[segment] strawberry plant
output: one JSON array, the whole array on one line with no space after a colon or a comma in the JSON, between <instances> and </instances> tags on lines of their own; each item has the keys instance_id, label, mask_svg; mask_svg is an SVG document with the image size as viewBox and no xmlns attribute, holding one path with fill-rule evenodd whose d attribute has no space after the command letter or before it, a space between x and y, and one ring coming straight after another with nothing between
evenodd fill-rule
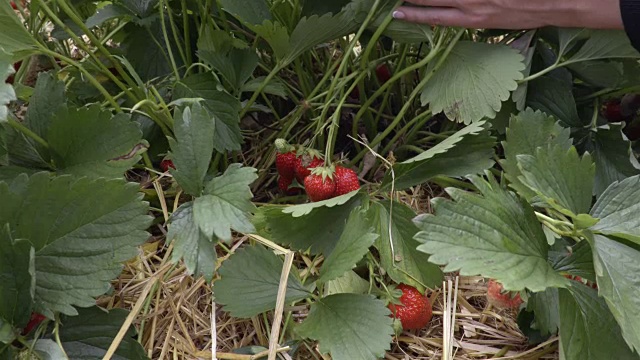
<instances>
[{"instance_id":1,"label":"strawberry plant","mask_svg":"<svg viewBox=\"0 0 640 360\"><path fill-rule=\"evenodd\" d=\"M382 359L405 330L418 337L431 322L445 276L480 276L487 279L489 304L518 313L519 326L532 342L550 339L564 359L637 359L640 348L640 232L640 163L636 160L640 57L622 32L548 28L528 31L471 30L427 26L392 20L393 9L401 3L384 0L292 1L261 0L72 2L70 0L0 2L0 279L0 357L153 359L165 354L143 342L149 334L145 316L151 301L163 295L156 284L166 273L155 274L130 318L128 310L103 307L100 298L113 296L113 281L145 242L159 242L157 258L210 286L214 304L230 315L271 329L268 353L286 351L295 359L303 345L336 359ZM427 187L444 190L429 194L429 208L416 206Z\"/></svg>"}]
</instances>

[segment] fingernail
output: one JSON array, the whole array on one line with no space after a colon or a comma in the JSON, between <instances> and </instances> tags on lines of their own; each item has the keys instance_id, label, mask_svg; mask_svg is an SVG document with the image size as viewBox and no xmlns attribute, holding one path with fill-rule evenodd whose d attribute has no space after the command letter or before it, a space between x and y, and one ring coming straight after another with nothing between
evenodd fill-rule
<instances>
[{"instance_id":1,"label":"fingernail","mask_svg":"<svg viewBox=\"0 0 640 360\"><path fill-rule=\"evenodd\" d=\"M394 19L403 19L405 18L405 14L403 12L399 11L394 11L392 15Z\"/></svg>"}]
</instances>

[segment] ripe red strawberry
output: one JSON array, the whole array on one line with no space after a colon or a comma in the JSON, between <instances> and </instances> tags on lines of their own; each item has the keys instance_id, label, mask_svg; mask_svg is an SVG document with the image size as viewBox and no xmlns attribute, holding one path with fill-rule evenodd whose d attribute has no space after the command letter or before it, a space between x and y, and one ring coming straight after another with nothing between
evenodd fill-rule
<instances>
[{"instance_id":1,"label":"ripe red strawberry","mask_svg":"<svg viewBox=\"0 0 640 360\"><path fill-rule=\"evenodd\" d=\"M171 168L175 169L175 165L173 164L172 160L168 159L163 159L160 164L161 169L165 172L169 171L169 168Z\"/></svg>"},{"instance_id":2,"label":"ripe red strawberry","mask_svg":"<svg viewBox=\"0 0 640 360\"><path fill-rule=\"evenodd\" d=\"M18 8L14 1L10 1L10 3L11 7L15 10L18 10Z\"/></svg>"},{"instance_id":3,"label":"ripe red strawberry","mask_svg":"<svg viewBox=\"0 0 640 360\"><path fill-rule=\"evenodd\" d=\"M420 329L426 326L432 318L432 307L428 298L414 287L405 284L401 284L396 287L402 291L402 296L398 299L402 304L389 303L388 308L392 311L392 316L400 320L404 330Z\"/></svg>"},{"instance_id":4,"label":"ripe red strawberry","mask_svg":"<svg viewBox=\"0 0 640 360\"><path fill-rule=\"evenodd\" d=\"M504 309L517 309L523 302L519 294L516 293L515 295L509 292L503 292L503 285L492 279L489 281L487 295L488 302L492 305L497 308Z\"/></svg>"},{"instance_id":5,"label":"ripe red strawberry","mask_svg":"<svg viewBox=\"0 0 640 360\"><path fill-rule=\"evenodd\" d=\"M623 114L622 109L621 102L618 100L611 100L607 102L603 105L602 115L610 122L620 122L624 121L629 118Z\"/></svg>"},{"instance_id":6,"label":"ripe red strawberry","mask_svg":"<svg viewBox=\"0 0 640 360\"><path fill-rule=\"evenodd\" d=\"M293 146L286 144L288 146L280 146L276 145L278 152L276 155L276 168L280 176L289 179L293 179L295 175L295 171L298 161L298 157L295 152ZM279 140L283 140L279 138L276 142L277 145Z\"/></svg>"},{"instance_id":7,"label":"ripe red strawberry","mask_svg":"<svg viewBox=\"0 0 640 360\"><path fill-rule=\"evenodd\" d=\"M323 164L323 160L317 155L309 153L307 153L298 158L295 170L295 176L296 180L300 183L304 183L306 177L310 175L312 170Z\"/></svg>"},{"instance_id":8,"label":"ripe red strawberry","mask_svg":"<svg viewBox=\"0 0 640 360\"><path fill-rule=\"evenodd\" d=\"M301 190L300 188L296 187L290 187L292 183L293 179L290 179L280 176L278 180L278 186L280 190L284 193L288 195L296 195L300 194Z\"/></svg>"},{"instance_id":9,"label":"ripe red strawberry","mask_svg":"<svg viewBox=\"0 0 640 360\"><path fill-rule=\"evenodd\" d=\"M310 200L314 202L325 200L334 197L335 189L335 184L332 175L333 169L322 167L317 167L312 170L311 174L304 179L304 183L305 189Z\"/></svg>"},{"instance_id":10,"label":"ripe red strawberry","mask_svg":"<svg viewBox=\"0 0 640 360\"><path fill-rule=\"evenodd\" d=\"M392 76L391 73L389 66L386 64L381 64L376 67L376 75L380 83L384 84L385 83L390 80Z\"/></svg>"},{"instance_id":11,"label":"ripe red strawberry","mask_svg":"<svg viewBox=\"0 0 640 360\"><path fill-rule=\"evenodd\" d=\"M33 312L30 319L28 323L22 331L22 335L27 335L45 319L45 316L35 312Z\"/></svg>"},{"instance_id":12,"label":"ripe red strawberry","mask_svg":"<svg viewBox=\"0 0 640 360\"><path fill-rule=\"evenodd\" d=\"M360 187L358 176L353 170L340 166L336 166L334 174L334 179L336 186L335 196L343 195L361 188Z\"/></svg>"}]
</instances>

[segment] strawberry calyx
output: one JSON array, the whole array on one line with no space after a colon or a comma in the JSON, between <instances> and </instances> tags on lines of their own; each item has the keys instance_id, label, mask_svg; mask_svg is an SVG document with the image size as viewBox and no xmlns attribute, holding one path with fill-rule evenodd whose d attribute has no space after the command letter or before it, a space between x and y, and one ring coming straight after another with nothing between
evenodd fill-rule
<instances>
[{"instance_id":1,"label":"strawberry calyx","mask_svg":"<svg viewBox=\"0 0 640 360\"><path fill-rule=\"evenodd\" d=\"M312 169L310 175L316 175L321 177L323 181L324 182L327 178L333 181L334 180L335 166L336 165L332 164L328 166L319 166Z\"/></svg>"}]
</instances>

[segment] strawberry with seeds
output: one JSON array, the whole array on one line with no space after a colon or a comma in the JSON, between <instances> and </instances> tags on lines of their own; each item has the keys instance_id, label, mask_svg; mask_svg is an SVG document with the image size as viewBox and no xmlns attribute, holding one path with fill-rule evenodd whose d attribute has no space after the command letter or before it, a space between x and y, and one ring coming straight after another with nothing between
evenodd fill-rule
<instances>
[{"instance_id":1,"label":"strawberry with seeds","mask_svg":"<svg viewBox=\"0 0 640 360\"><path fill-rule=\"evenodd\" d=\"M488 283L487 298L489 303L495 307L501 309L517 309L523 302L519 293L505 292L502 284L492 279Z\"/></svg>"},{"instance_id":2,"label":"strawberry with seeds","mask_svg":"<svg viewBox=\"0 0 640 360\"><path fill-rule=\"evenodd\" d=\"M334 178L336 188L334 196L340 196L351 192L360 189L360 185L358 175L352 170L339 165L335 167Z\"/></svg>"},{"instance_id":3,"label":"strawberry with seeds","mask_svg":"<svg viewBox=\"0 0 640 360\"><path fill-rule=\"evenodd\" d=\"M280 138L275 140L275 146L277 151L276 158L276 168L280 176L286 179L290 180L294 178L296 166L298 162L298 158L295 147L291 145L285 140Z\"/></svg>"},{"instance_id":4,"label":"strawberry with seeds","mask_svg":"<svg viewBox=\"0 0 640 360\"><path fill-rule=\"evenodd\" d=\"M428 298L414 287L404 284L400 284L396 288L400 290L402 294L398 299L394 299L389 303L388 307L391 311L393 316L401 321L403 329L408 330L416 330L425 327L431 319L432 315L432 306Z\"/></svg>"},{"instance_id":5,"label":"strawberry with seeds","mask_svg":"<svg viewBox=\"0 0 640 360\"><path fill-rule=\"evenodd\" d=\"M304 179L304 183L305 189L310 200L314 202L325 200L334 197L336 186L333 177L334 168L330 167L317 167L311 170L311 174Z\"/></svg>"}]
</instances>

